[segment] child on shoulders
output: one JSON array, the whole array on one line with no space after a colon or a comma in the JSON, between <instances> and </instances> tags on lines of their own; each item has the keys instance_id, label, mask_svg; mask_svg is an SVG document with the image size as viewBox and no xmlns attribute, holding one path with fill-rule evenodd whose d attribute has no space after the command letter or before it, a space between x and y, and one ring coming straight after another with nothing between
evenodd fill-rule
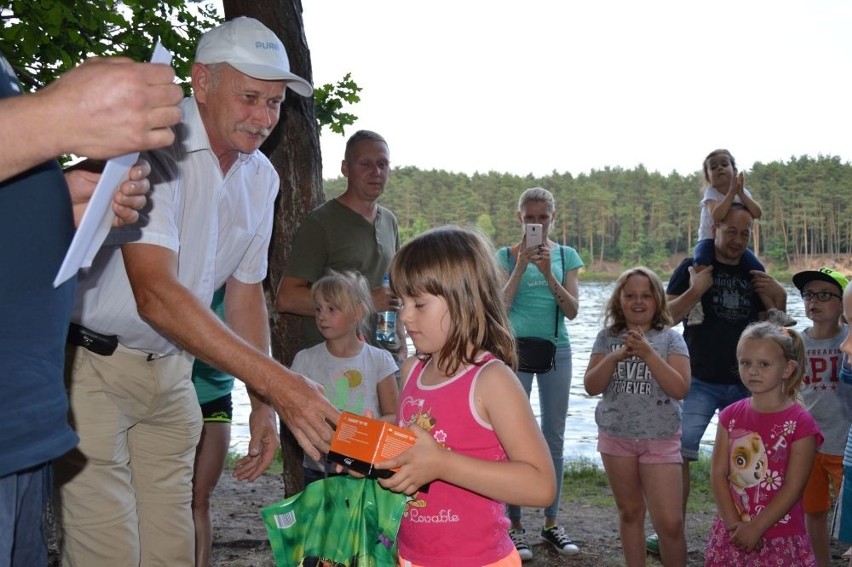
<instances>
[{"instance_id":1,"label":"child on shoulders","mask_svg":"<svg viewBox=\"0 0 852 567\"><path fill-rule=\"evenodd\" d=\"M696 271L704 270L715 262L714 237L712 227L724 219L733 203L741 204L749 211L755 220L760 219L762 215L762 208L753 198L751 192L744 186L744 173L738 172L733 155L727 149L717 149L710 153L703 162L704 179L706 184L703 190L697 243L694 250L693 261ZM746 249L741 258L741 265L748 270L766 271L764 266L750 249ZM687 325L698 325L703 323L703 309L700 302L690 311L687 321Z\"/></svg>"}]
</instances>

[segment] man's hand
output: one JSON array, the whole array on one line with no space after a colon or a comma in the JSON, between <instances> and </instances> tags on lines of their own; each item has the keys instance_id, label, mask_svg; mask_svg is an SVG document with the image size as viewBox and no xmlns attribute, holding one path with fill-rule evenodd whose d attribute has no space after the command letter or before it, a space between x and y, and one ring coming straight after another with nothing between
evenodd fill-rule
<instances>
[{"instance_id":1,"label":"man's hand","mask_svg":"<svg viewBox=\"0 0 852 567\"><path fill-rule=\"evenodd\" d=\"M388 311L398 311L401 305L401 300L396 296L393 293L389 286L381 286L371 290L371 296L374 306L375 312Z\"/></svg>"},{"instance_id":2,"label":"man's hand","mask_svg":"<svg viewBox=\"0 0 852 567\"><path fill-rule=\"evenodd\" d=\"M750 271L750 272L755 293L759 296L767 310L772 308L786 311L786 302L787 296L786 292L781 284L771 276L765 272L754 270Z\"/></svg>"},{"instance_id":3,"label":"man's hand","mask_svg":"<svg viewBox=\"0 0 852 567\"><path fill-rule=\"evenodd\" d=\"M340 412L323 395L322 386L299 374L291 373L289 379L283 380L278 377L268 380L266 397L281 417L307 455L315 460L320 460L322 452L327 454L333 434L333 427L337 422Z\"/></svg>"},{"instance_id":4,"label":"man's hand","mask_svg":"<svg viewBox=\"0 0 852 567\"><path fill-rule=\"evenodd\" d=\"M234 468L234 477L239 480L253 481L265 471L275 457L275 452L278 448L278 428L274 410L269 406L263 405L252 410L249 416L249 430L251 434L247 455L239 460Z\"/></svg>"},{"instance_id":5,"label":"man's hand","mask_svg":"<svg viewBox=\"0 0 852 567\"><path fill-rule=\"evenodd\" d=\"M150 185L147 178L150 173L150 166L146 160L139 160L130 170L129 179L122 183L114 195L112 204L116 217L113 222L114 227L135 223L139 217L138 211L145 206ZM72 204L75 226L79 226L87 206L101 175L99 169L102 165L96 167L91 163L87 162L65 172L65 178L68 186Z\"/></svg>"},{"instance_id":6,"label":"man's hand","mask_svg":"<svg viewBox=\"0 0 852 567\"><path fill-rule=\"evenodd\" d=\"M98 159L104 159L132 152L151 149L172 144L175 135L170 128L182 119L178 104L183 98L182 88L174 83L175 74L171 66L160 64L138 63L126 58L91 58L55 81L34 95L41 98L44 114L41 126L60 130L54 137L56 146L53 155L72 154Z\"/></svg>"},{"instance_id":7,"label":"man's hand","mask_svg":"<svg viewBox=\"0 0 852 567\"><path fill-rule=\"evenodd\" d=\"M703 296L712 286L713 282L713 267L709 266L704 269L697 271L694 267L690 266L688 270L690 278L690 287L698 292L699 297Z\"/></svg>"}]
</instances>

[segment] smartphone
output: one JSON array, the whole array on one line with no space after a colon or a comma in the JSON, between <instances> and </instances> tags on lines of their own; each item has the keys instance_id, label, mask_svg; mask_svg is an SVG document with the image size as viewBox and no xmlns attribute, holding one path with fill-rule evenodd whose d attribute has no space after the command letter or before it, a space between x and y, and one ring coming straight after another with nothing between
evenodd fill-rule
<instances>
[{"instance_id":1,"label":"smartphone","mask_svg":"<svg viewBox=\"0 0 852 567\"><path fill-rule=\"evenodd\" d=\"M542 225L537 223L531 223L525 225L526 246L528 249L539 246L543 243L542 230Z\"/></svg>"}]
</instances>

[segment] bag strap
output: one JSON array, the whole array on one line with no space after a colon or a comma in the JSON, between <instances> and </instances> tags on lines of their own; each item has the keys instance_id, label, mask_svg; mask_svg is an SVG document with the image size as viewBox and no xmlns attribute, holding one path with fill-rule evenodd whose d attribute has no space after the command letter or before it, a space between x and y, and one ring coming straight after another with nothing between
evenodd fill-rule
<instances>
[{"instance_id":1,"label":"bag strap","mask_svg":"<svg viewBox=\"0 0 852 567\"><path fill-rule=\"evenodd\" d=\"M562 285L564 286L566 272L565 267L565 261L564 248L560 243L556 245L559 246L562 266L561 267L563 271L562 278ZM558 340L559 314L561 310L557 301L556 308L555 322L554 335L557 342Z\"/></svg>"}]
</instances>

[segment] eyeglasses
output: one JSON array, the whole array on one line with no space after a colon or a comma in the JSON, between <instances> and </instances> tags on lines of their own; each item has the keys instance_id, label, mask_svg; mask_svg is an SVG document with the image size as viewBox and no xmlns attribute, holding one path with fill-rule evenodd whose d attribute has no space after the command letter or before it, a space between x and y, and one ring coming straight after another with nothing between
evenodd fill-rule
<instances>
[{"instance_id":1,"label":"eyeglasses","mask_svg":"<svg viewBox=\"0 0 852 567\"><path fill-rule=\"evenodd\" d=\"M825 302L829 301L833 298L842 299L842 296L828 291L822 291L814 292L810 291L806 291L801 294L802 299L805 301L811 301L815 298L820 302Z\"/></svg>"}]
</instances>

